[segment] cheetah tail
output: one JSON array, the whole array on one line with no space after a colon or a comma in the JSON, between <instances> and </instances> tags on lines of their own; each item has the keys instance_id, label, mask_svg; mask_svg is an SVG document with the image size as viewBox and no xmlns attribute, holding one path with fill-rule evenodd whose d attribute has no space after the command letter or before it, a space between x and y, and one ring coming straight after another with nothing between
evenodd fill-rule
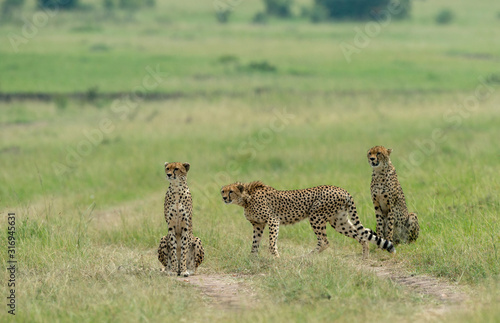
<instances>
[{"instance_id":1,"label":"cheetah tail","mask_svg":"<svg viewBox=\"0 0 500 323\"><path fill-rule=\"evenodd\" d=\"M386 250L390 253L396 253L396 250L393 244L393 243L388 240L376 236L374 232L370 230L371 231L368 237L368 239L371 243L375 244L380 248L384 250Z\"/></svg>"}]
</instances>

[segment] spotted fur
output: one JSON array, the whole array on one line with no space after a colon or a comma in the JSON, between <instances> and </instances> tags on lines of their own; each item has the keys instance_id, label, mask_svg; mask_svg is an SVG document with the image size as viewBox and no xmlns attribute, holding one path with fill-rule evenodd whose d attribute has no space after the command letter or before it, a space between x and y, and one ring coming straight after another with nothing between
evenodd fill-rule
<instances>
[{"instance_id":1,"label":"spotted fur","mask_svg":"<svg viewBox=\"0 0 500 323\"><path fill-rule=\"evenodd\" d=\"M369 250L368 242L375 243L378 247L394 253L395 249L391 242L376 236L371 230L364 227L360 222L352 196L346 190L333 186L320 186L306 189L285 191L277 190L260 182L242 183L237 182L223 187L221 193L223 201L227 204L235 204L243 207L245 217L253 226L253 239L251 253L257 253L265 226L269 226L269 246L271 254L278 257L277 240L280 225L293 224L308 218L311 225L317 237L318 243L313 252L320 252L327 248L329 244L326 234L327 222L340 233L359 241L363 248L363 258L368 257Z\"/></svg>"},{"instance_id":2,"label":"spotted fur","mask_svg":"<svg viewBox=\"0 0 500 323\"><path fill-rule=\"evenodd\" d=\"M202 262L204 258L204 250L200 239L193 236L192 221L192 199L190 191L187 184L187 173L190 167L189 163L169 163L165 162L165 168L166 176L170 183L169 187L166 193L164 207L165 219L168 225L168 234L161 238L158 250L158 258L165 268L163 269L171 275L181 275L185 277L195 273L196 269Z\"/></svg>"},{"instance_id":3,"label":"spotted fur","mask_svg":"<svg viewBox=\"0 0 500 323\"><path fill-rule=\"evenodd\" d=\"M410 243L417 240L419 233L419 227L417 215L414 213L409 213L407 207L404 194L396 173L395 167L391 164L390 155L393 149L387 149L381 146L375 146L370 149L367 155L368 161L373 170L372 174L371 189L371 194L376 216L377 225L376 230L377 235L391 241L395 244L404 243Z\"/></svg>"}]
</instances>

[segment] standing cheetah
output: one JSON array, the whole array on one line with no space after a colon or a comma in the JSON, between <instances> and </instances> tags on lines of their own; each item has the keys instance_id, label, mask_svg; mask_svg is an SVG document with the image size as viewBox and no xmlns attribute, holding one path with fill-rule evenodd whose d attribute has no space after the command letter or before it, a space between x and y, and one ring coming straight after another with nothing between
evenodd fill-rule
<instances>
[{"instance_id":1,"label":"standing cheetah","mask_svg":"<svg viewBox=\"0 0 500 323\"><path fill-rule=\"evenodd\" d=\"M187 184L187 173L190 167L189 163L167 163L166 161L165 166L166 178L169 180L170 184L165 196L164 210L165 214L165 219L168 225L168 234L161 238L158 250L158 258L165 268L169 275L181 275L185 277L195 273L196 269L202 262L204 258L204 250L201 241L198 237L194 237L192 229L192 199L190 191Z\"/></svg>"},{"instance_id":2,"label":"standing cheetah","mask_svg":"<svg viewBox=\"0 0 500 323\"><path fill-rule=\"evenodd\" d=\"M364 227L360 222L352 196L346 190L333 186L320 186L306 189L286 191L279 191L258 181L249 183L235 183L222 187L221 192L223 200L226 204L235 204L243 207L245 217L253 226L253 234L252 253L257 253L265 226L269 224L269 235L270 251L272 255L279 257L277 246L277 239L280 224L286 225L296 223L308 217L319 243L313 252L320 252L327 248L329 243L326 234L326 228L327 222L340 233L359 241L363 248L363 258L367 258L369 253L368 242L374 243L380 248L395 254L395 248L390 241L377 237L371 230Z\"/></svg>"},{"instance_id":3,"label":"standing cheetah","mask_svg":"<svg viewBox=\"0 0 500 323\"><path fill-rule=\"evenodd\" d=\"M381 146L375 146L370 149L367 155L368 161L373 169L371 185L371 194L377 220L376 231L377 235L391 241L395 244L404 243L410 243L417 240L419 233L419 225L416 213L408 213L405 197L394 167L389 157L392 151Z\"/></svg>"}]
</instances>

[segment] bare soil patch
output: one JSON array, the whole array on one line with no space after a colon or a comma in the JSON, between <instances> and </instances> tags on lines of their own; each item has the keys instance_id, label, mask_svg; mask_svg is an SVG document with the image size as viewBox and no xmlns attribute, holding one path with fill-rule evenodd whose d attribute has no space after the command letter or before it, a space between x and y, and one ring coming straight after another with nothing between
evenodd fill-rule
<instances>
[{"instance_id":1,"label":"bare soil patch","mask_svg":"<svg viewBox=\"0 0 500 323\"><path fill-rule=\"evenodd\" d=\"M399 264L388 261L382 263L379 261L365 261L360 265L361 269L373 271L378 277L384 278L406 287L415 292L424 296L429 296L434 298L438 304L443 303L451 304L462 303L469 299L468 295L458 286L435 277L424 275L418 275L411 273L404 269Z\"/></svg>"},{"instance_id":2,"label":"bare soil patch","mask_svg":"<svg viewBox=\"0 0 500 323\"><path fill-rule=\"evenodd\" d=\"M381 262L379 261L368 260L357 265L359 269L373 272L379 277L383 279L388 279L424 297L431 297L435 302L434 306L428 306L413 319L416 322L428 322L429 320L438 319L444 315L463 307L470 297L464 290L457 285L438 278L426 275L419 275L409 272L400 264L390 260Z\"/></svg>"},{"instance_id":3,"label":"bare soil patch","mask_svg":"<svg viewBox=\"0 0 500 323\"><path fill-rule=\"evenodd\" d=\"M252 307L255 302L255 294L250 287L241 281L241 276L236 274L232 275L206 274L197 274L186 278L182 277L176 278L180 281L191 284L197 287L203 294L211 299L210 301L213 306L226 310L234 310Z\"/></svg>"}]
</instances>

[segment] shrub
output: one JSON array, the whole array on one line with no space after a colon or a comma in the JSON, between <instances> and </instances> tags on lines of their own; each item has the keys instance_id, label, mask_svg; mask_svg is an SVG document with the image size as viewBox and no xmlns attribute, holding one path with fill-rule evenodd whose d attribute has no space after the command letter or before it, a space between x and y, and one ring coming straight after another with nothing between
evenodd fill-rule
<instances>
[{"instance_id":1,"label":"shrub","mask_svg":"<svg viewBox=\"0 0 500 323\"><path fill-rule=\"evenodd\" d=\"M250 62L246 67L246 69L250 71L263 72L276 72L277 70L277 68L266 61L262 61L258 62Z\"/></svg>"},{"instance_id":2,"label":"shrub","mask_svg":"<svg viewBox=\"0 0 500 323\"><path fill-rule=\"evenodd\" d=\"M216 18L219 23L227 23L229 19L229 17L231 13L231 9L227 8L226 9L222 9L216 10Z\"/></svg>"},{"instance_id":3,"label":"shrub","mask_svg":"<svg viewBox=\"0 0 500 323\"><path fill-rule=\"evenodd\" d=\"M291 8L293 1L294 0L264 0L266 14L279 17L284 18L290 17L292 14Z\"/></svg>"},{"instance_id":4,"label":"shrub","mask_svg":"<svg viewBox=\"0 0 500 323\"><path fill-rule=\"evenodd\" d=\"M12 16L13 12L22 8L24 4L24 0L5 0L2 4L0 9L0 13L3 20L9 19Z\"/></svg>"},{"instance_id":5,"label":"shrub","mask_svg":"<svg viewBox=\"0 0 500 323\"><path fill-rule=\"evenodd\" d=\"M58 94L53 99L57 109L60 110L64 110L67 108L68 104L68 98L67 96L62 94Z\"/></svg>"},{"instance_id":6,"label":"shrub","mask_svg":"<svg viewBox=\"0 0 500 323\"><path fill-rule=\"evenodd\" d=\"M59 0L38 0L38 6L42 8L56 8L68 10L77 8L78 6L78 0L63 0L65 1Z\"/></svg>"},{"instance_id":7,"label":"shrub","mask_svg":"<svg viewBox=\"0 0 500 323\"><path fill-rule=\"evenodd\" d=\"M393 18L399 19L406 18L409 16L411 9L411 4L410 0L315 0L315 9L310 13L320 17L322 11L324 11L323 15L331 19L340 20L364 20L375 19L380 15L384 14L385 15L389 14Z\"/></svg>"},{"instance_id":8,"label":"shrub","mask_svg":"<svg viewBox=\"0 0 500 323\"><path fill-rule=\"evenodd\" d=\"M435 19L436 23L444 25L445 24L449 24L454 18L454 13L449 9L442 9L438 14Z\"/></svg>"},{"instance_id":9,"label":"shrub","mask_svg":"<svg viewBox=\"0 0 500 323\"><path fill-rule=\"evenodd\" d=\"M115 4L113 0L103 0L103 7L107 10L111 10L115 8Z\"/></svg>"},{"instance_id":10,"label":"shrub","mask_svg":"<svg viewBox=\"0 0 500 323\"><path fill-rule=\"evenodd\" d=\"M255 24L266 24L268 20L268 17L266 13L262 12L257 12L252 19L252 22Z\"/></svg>"},{"instance_id":11,"label":"shrub","mask_svg":"<svg viewBox=\"0 0 500 323\"><path fill-rule=\"evenodd\" d=\"M119 7L122 9L132 10L136 10L142 7L143 3L144 5L143 1L139 0L119 0Z\"/></svg>"},{"instance_id":12,"label":"shrub","mask_svg":"<svg viewBox=\"0 0 500 323\"><path fill-rule=\"evenodd\" d=\"M139 0L102 0L102 5L107 11L111 11L117 7L121 9L128 10L136 10L145 7L155 7L156 5L156 1L154 0L147 0L143 1Z\"/></svg>"},{"instance_id":13,"label":"shrub","mask_svg":"<svg viewBox=\"0 0 500 323\"><path fill-rule=\"evenodd\" d=\"M324 21L328 20L328 13L325 9L324 7L317 5L312 8L312 9L309 13L310 20L315 23L323 22Z\"/></svg>"}]
</instances>

